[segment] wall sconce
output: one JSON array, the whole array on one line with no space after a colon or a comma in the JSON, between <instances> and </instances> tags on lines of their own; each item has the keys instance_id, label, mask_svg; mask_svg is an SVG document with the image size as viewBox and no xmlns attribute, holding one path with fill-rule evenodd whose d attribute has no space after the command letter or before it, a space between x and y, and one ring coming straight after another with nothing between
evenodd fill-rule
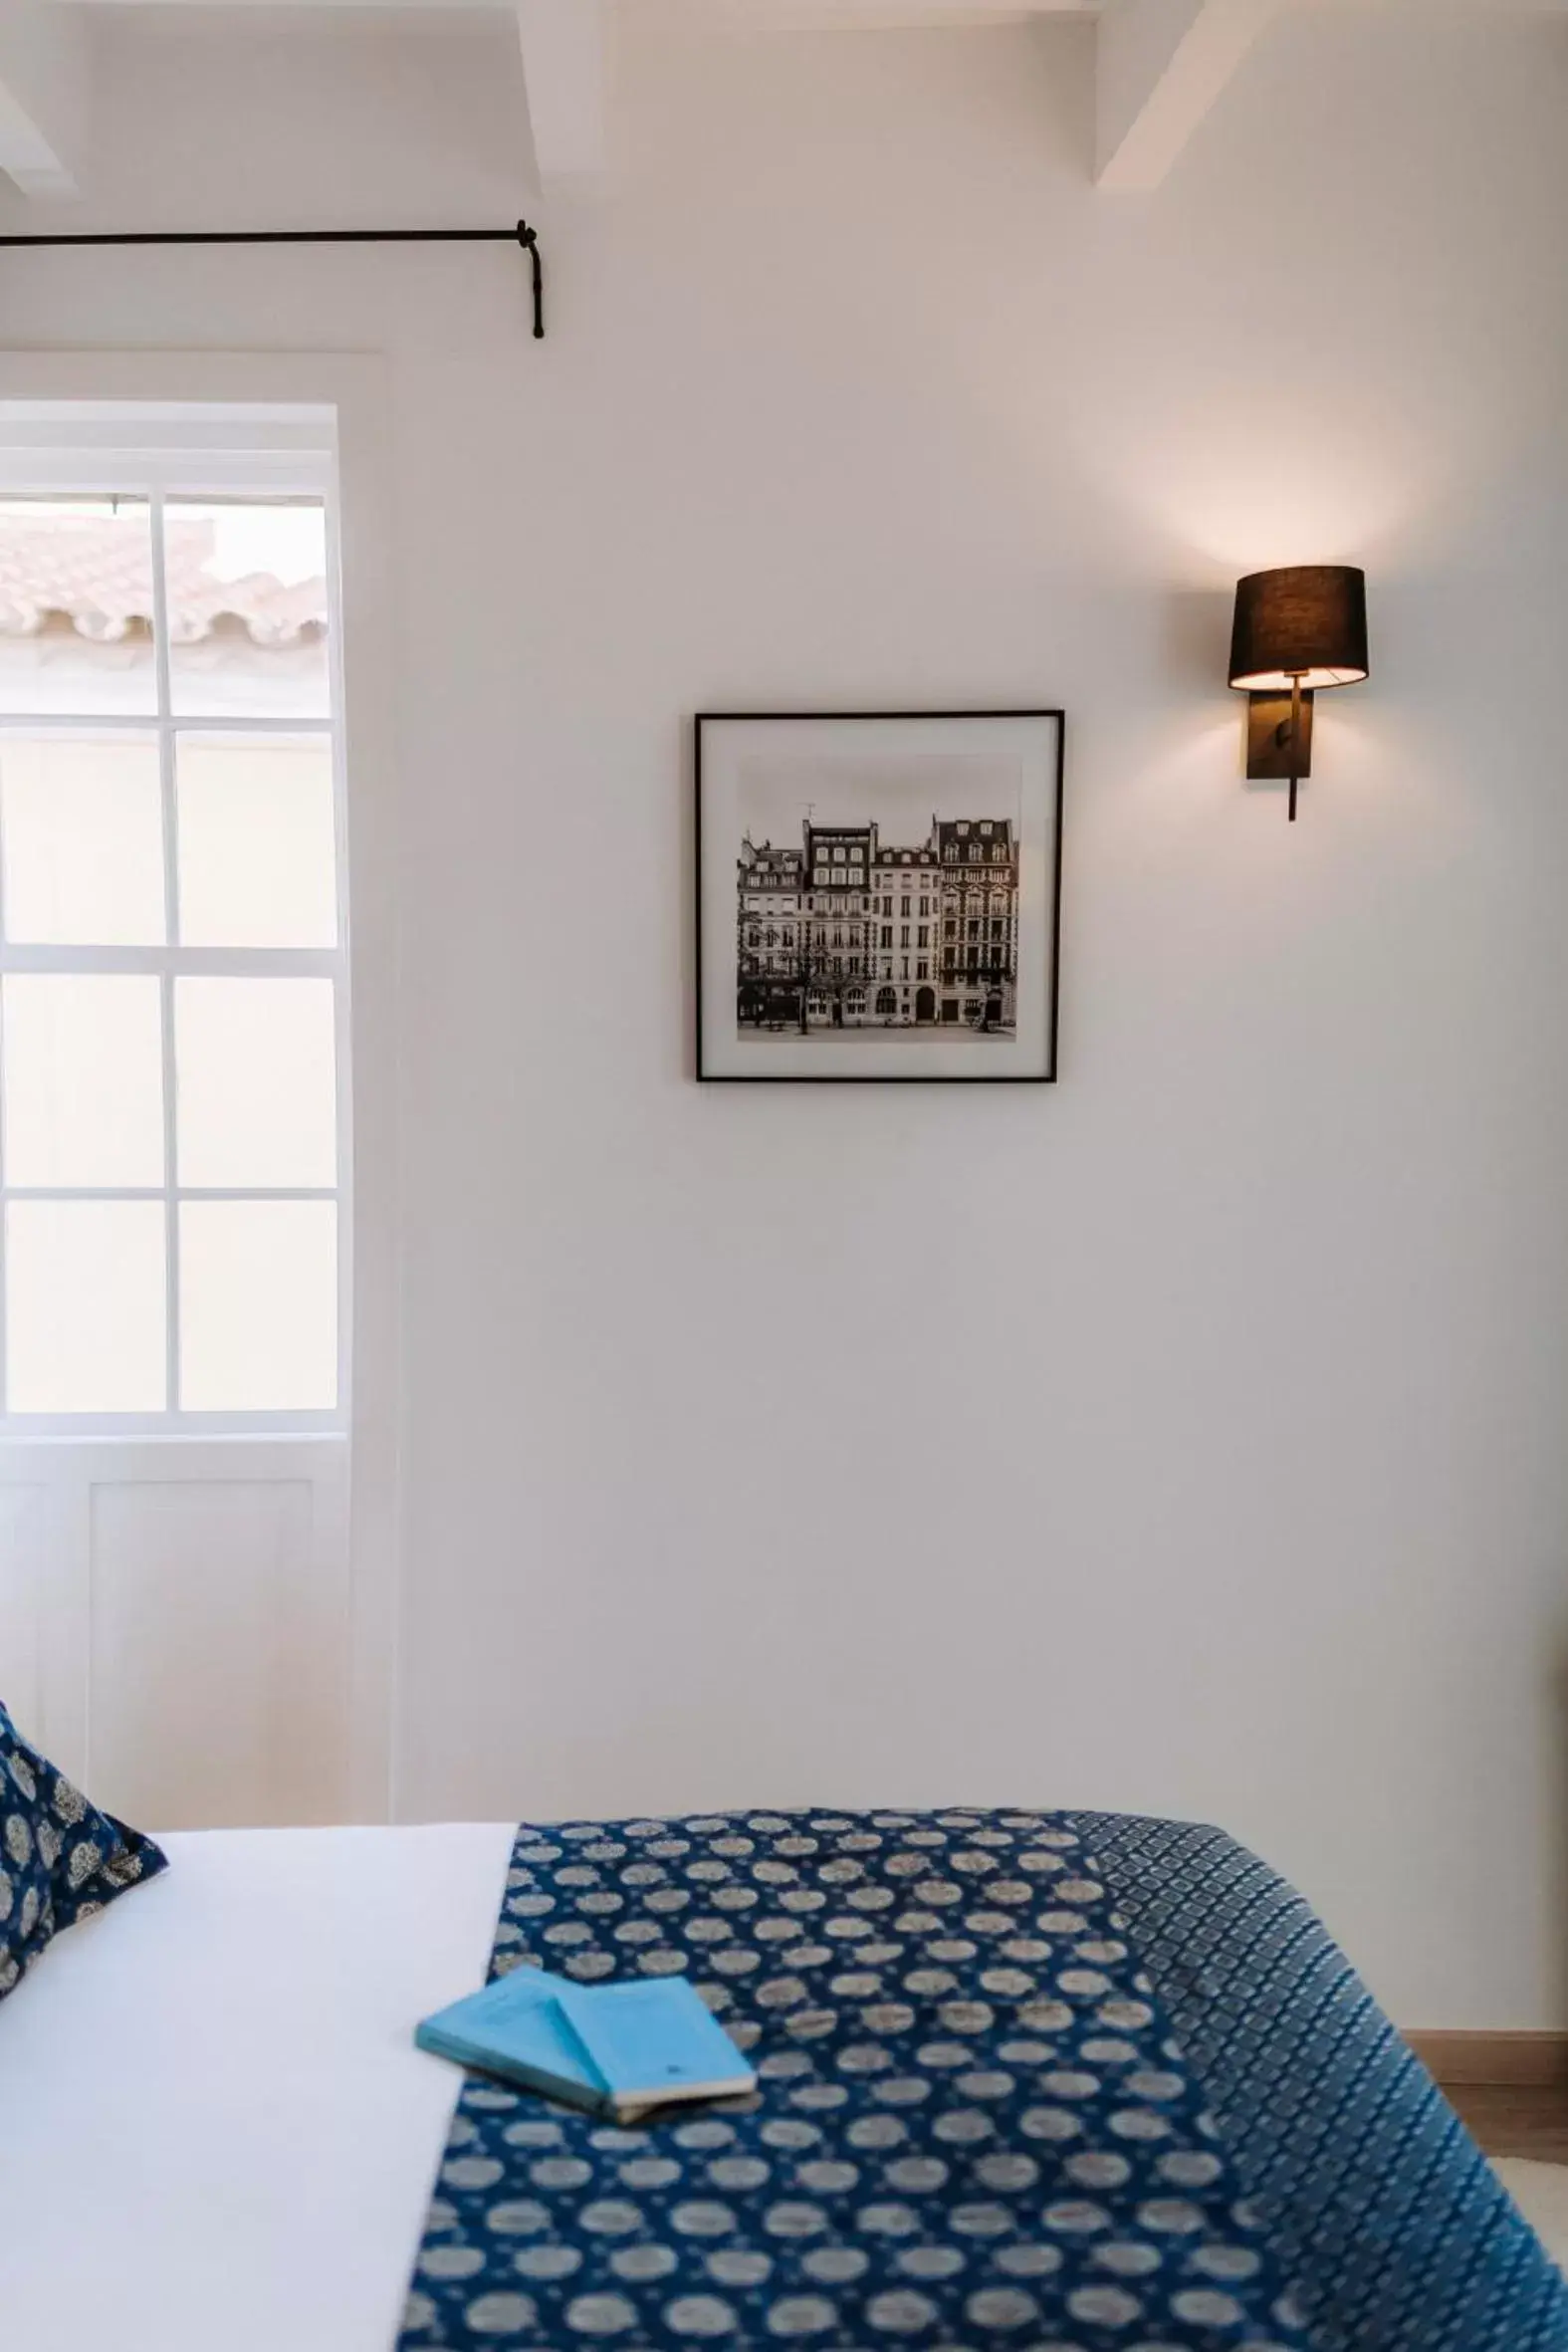
<instances>
[{"instance_id":1,"label":"wall sconce","mask_svg":"<svg viewBox=\"0 0 1568 2352\"><path fill-rule=\"evenodd\" d=\"M1237 584L1229 677L1232 688L1249 692L1245 772L1248 779L1289 778L1288 818L1295 822L1298 779L1310 776L1314 690L1363 681L1369 674L1364 571L1351 567L1308 566L1270 570L1243 578Z\"/></svg>"}]
</instances>

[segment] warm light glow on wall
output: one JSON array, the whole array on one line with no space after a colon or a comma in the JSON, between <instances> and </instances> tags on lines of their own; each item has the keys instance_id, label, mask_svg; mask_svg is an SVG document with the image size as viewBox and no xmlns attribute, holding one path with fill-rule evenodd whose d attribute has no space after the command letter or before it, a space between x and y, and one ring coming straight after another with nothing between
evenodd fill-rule
<instances>
[{"instance_id":1,"label":"warm light glow on wall","mask_svg":"<svg viewBox=\"0 0 1568 2352\"><path fill-rule=\"evenodd\" d=\"M1210 386L1200 411L1163 417L1140 405L1136 414L1101 416L1080 439L1081 455L1101 491L1210 563L1230 581L1258 567L1296 562L1304 550L1321 562L1361 561L1383 550L1432 504L1434 483L1446 474L1441 455L1390 418L1349 420L1304 413L1296 420L1244 394L1229 400Z\"/></svg>"}]
</instances>

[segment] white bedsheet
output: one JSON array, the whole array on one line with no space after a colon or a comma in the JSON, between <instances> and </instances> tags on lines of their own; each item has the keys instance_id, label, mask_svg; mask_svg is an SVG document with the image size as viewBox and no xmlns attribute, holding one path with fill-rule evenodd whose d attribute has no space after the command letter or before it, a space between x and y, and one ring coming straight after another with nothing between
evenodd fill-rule
<instances>
[{"instance_id":1,"label":"white bedsheet","mask_svg":"<svg viewBox=\"0 0 1568 2352\"><path fill-rule=\"evenodd\" d=\"M412 2048L415 2020L482 1982L501 1897L513 1829L487 1825L191 1832L163 1837L170 1870L59 1939L0 2009L0 2344L20 2352L389 2352L458 2084L455 2069Z\"/></svg>"}]
</instances>

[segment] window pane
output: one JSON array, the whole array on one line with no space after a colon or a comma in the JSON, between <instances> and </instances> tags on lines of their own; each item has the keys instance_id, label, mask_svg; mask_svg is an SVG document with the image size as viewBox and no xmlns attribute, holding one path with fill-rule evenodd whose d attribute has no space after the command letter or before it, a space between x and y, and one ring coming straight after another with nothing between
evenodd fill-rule
<instances>
[{"instance_id":1,"label":"window pane","mask_svg":"<svg viewBox=\"0 0 1568 2352\"><path fill-rule=\"evenodd\" d=\"M336 1181L336 1121L334 986L328 979L182 978L175 983L178 1177L181 1187L331 1187Z\"/></svg>"},{"instance_id":2,"label":"window pane","mask_svg":"<svg viewBox=\"0 0 1568 2352\"><path fill-rule=\"evenodd\" d=\"M42 714L151 713L156 709L151 549L147 503L104 496L69 499L0 499L0 711Z\"/></svg>"},{"instance_id":3,"label":"window pane","mask_svg":"<svg viewBox=\"0 0 1568 2352\"><path fill-rule=\"evenodd\" d=\"M328 717L330 710L325 511L319 502L221 502L167 504L164 523L172 709L183 716Z\"/></svg>"},{"instance_id":4,"label":"window pane","mask_svg":"<svg viewBox=\"0 0 1568 2352\"><path fill-rule=\"evenodd\" d=\"M336 937L333 765L330 737L180 736L177 747L177 785L180 928L183 943L203 946L332 947Z\"/></svg>"},{"instance_id":5,"label":"window pane","mask_svg":"<svg viewBox=\"0 0 1568 2352\"><path fill-rule=\"evenodd\" d=\"M0 824L3 828L4 913L7 934L14 943L108 946L160 944L165 935L159 757L155 740L101 735L28 737L0 734Z\"/></svg>"},{"instance_id":6,"label":"window pane","mask_svg":"<svg viewBox=\"0 0 1568 2352\"><path fill-rule=\"evenodd\" d=\"M165 1407L164 1212L158 1202L10 1201L6 1209L7 1402L12 1412L70 1412L160 1411Z\"/></svg>"},{"instance_id":7,"label":"window pane","mask_svg":"<svg viewBox=\"0 0 1568 2352\"><path fill-rule=\"evenodd\" d=\"M161 1185L163 1178L162 1081L159 982L152 976L7 975L0 994L3 1015L4 1175L9 1186L120 1187Z\"/></svg>"},{"instance_id":8,"label":"window pane","mask_svg":"<svg viewBox=\"0 0 1568 2352\"><path fill-rule=\"evenodd\" d=\"M180 1209L181 1405L189 1411L330 1410L336 1403L336 1210L332 1202L185 1202Z\"/></svg>"}]
</instances>

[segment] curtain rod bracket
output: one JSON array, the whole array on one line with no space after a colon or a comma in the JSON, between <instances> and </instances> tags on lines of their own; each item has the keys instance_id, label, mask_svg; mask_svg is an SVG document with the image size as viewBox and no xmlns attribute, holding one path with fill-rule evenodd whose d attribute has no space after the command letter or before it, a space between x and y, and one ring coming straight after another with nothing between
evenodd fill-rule
<instances>
[{"instance_id":1,"label":"curtain rod bracket","mask_svg":"<svg viewBox=\"0 0 1568 2352\"><path fill-rule=\"evenodd\" d=\"M536 340L543 340L545 335L543 281L543 268L537 233L524 219L519 218L516 233L519 246L527 251L531 266L534 317L533 335Z\"/></svg>"}]
</instances>

